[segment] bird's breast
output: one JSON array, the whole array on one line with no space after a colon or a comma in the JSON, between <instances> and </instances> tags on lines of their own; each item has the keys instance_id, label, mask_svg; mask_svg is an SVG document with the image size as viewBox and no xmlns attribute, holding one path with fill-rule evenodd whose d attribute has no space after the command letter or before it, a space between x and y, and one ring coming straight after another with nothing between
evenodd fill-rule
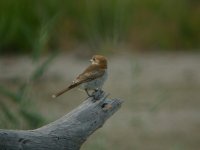
<instances>
[{"instance_id":1,"label":"bird's breast","mask_svg":"<svg viewBox=\"0 0 200 150\"><path fill-rule=\"evenodd\" d=\"M84 89L93 90L99 88L101 89L108 76L107 71L108 70L106 70L103 76L100 77L91 81L87 82L82 84L81 87Z\"/></svg>"}]
</instances>

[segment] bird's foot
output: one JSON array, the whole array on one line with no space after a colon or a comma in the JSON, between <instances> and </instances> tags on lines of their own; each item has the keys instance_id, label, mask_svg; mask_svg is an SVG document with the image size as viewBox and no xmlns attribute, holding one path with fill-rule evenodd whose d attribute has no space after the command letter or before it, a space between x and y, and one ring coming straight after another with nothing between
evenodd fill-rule
<instances>
[{"instance_id":1,"label":"bird's foot","mask_svg":"<svg viewBox=\"0 0 200 150\"><path fill-rule=\"evenodd\" d=\"M101 90L96 90L92 93L91 97L93 97L92 101L95 102L98 100L99 100L104 96L105 92Z\"/></svg>"}]
</instances>

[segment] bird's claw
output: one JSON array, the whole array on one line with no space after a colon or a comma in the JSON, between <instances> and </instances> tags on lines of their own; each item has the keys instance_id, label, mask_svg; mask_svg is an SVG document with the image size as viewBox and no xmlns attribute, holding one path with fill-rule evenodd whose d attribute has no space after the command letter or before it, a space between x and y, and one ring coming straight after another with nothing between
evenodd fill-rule
<instances>
[{"instance_id":1,"label":"bird's claw","mask_svg":"<svg viewBox=\"0 0 200 150\"><path fill-rule=\"evenodd\" d=\"M100 100L104 95L104 91L100 90L96 90L92 93L91 97L93 97L92 101L95 102L98 100Z\"/></svg>"}]
</instances>

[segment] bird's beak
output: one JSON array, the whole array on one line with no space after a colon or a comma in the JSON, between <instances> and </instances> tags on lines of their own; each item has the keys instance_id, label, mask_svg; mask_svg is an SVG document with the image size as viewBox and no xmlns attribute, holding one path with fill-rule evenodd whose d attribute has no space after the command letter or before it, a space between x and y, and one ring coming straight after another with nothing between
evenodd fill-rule
<instances>
[{"instance_id":1,"label":"bird's beak","mask_svg":"<svg viewBox=\"0 0 200 150\"><path fill-rule=\"evenodd\" d=\"M88 61L92 62L94 60L91 59Z\"/></svg>"}]
</instances>

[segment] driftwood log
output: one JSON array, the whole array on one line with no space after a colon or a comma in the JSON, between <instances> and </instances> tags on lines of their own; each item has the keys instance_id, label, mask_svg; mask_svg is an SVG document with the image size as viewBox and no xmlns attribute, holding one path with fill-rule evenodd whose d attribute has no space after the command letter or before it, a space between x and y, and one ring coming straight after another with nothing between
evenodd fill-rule
<instances>
[{"instance_id":1,"label":"driftwood log","mask_svg":"<svg viewBox=\"0 0 200 150\"><path fill-rule=\"evenodd\" d=\"M6 130L0 129L0 150L79 150L81 146L92 133L103 125L105 121L119 109L123 101L116 99L109 99L103 94L100 99L95 102L93 98L89 98L85 101L79 106L61 118L55 121L40 128L33 130Z\"/></svg>"}]
</instances>

